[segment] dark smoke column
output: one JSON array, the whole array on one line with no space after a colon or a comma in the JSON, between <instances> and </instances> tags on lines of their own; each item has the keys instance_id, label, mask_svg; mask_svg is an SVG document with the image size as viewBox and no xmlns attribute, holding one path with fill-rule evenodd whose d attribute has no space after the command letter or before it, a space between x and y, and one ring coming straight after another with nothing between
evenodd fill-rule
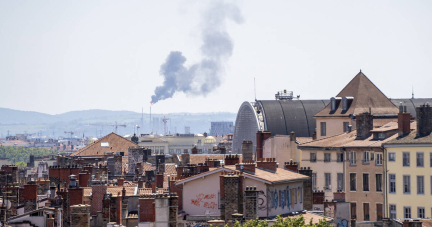
<instances>
[{"instance_id":1,"label":"dark smoke column","mask_svg":"<svg viewBox=\"0 0 432 227\"><path fill-rule=\"evenodd\" d=\"M205 96L221 85L221 78L224 74L224 66L230 56L232 55L233 45L231 38L226 30L226 24L227 20L231 20L239 24L243 22L243 18L238 7L230 3L226 3L222 1L212 1L210 6L203 14L201 19L202 27L201 37L203 42L201 47L202 59L200 62L194 64L187 68L184 65L187 60L180 51L171 51L164 64L161 65L160 71L160 75L164 77L163 85L155 88L155 93L151 98L151 103L155 103L161 100L173 97L175 93L180 91L188 94Z\"/></svg>"}]
</instances>

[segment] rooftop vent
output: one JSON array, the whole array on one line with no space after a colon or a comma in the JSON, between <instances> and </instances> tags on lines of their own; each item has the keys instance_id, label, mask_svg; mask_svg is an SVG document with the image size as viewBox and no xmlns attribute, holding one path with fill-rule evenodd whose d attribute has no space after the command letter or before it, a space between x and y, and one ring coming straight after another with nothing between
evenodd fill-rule
<instances>
[{"instance_id":1,"label":"rooftop vent","mask_svg":"<svg viewBox=\"0 0 432 227\"><path fill-rule=\"evenodd\" d=\"M282 91L278 91L275 95L275 99L278 100L292 100L293 98L293 91L290 91L284 90Z\"/></svg>"}]
</instances>

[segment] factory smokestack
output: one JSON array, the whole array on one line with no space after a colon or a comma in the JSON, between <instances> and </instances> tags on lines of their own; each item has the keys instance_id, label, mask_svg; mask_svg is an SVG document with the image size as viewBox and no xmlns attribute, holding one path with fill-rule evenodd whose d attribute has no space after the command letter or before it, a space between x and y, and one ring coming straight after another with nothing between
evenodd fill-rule
<instances>
[{"instance_id":1,"label":"factory smokestack","mask_svg":"<svg viewBox=\"0 0 432 227\"><path fill-rule=\"evenodd\" d=\"M164 77L163 85L155 88L155 93L151 98L151 102L155 103L162 100L173 97L175 93L180 91L192 95L201 95L205 96L216 88L221 85L221 78L224 73L224 66L228 59L232 55L233 47L233 43L230 36L227 32L226 25L226 20L231 20L239 24L243 22L243 18L239 9L236 5L221 1L211 1L210 6L201 16L202 30L201 34L202 40L201 52L202 56L202 60L188 67L185 66L186 59L180 51L171 51L164 64L161 65L160 71L160 75Z\"/></svg>"}]
</instances>

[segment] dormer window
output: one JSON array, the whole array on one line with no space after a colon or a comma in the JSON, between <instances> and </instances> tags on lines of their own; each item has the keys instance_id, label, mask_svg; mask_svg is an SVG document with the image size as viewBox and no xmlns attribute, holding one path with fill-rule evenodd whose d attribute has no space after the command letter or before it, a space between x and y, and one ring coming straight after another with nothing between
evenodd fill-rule
<instances>
[{"instance_id":1,"label":"dormer window","mask_svg":"<svg viewBox=\"0 0 432 227\"><path fill-rule=\"evenodd\" d=\"M333 97L329 100L331 100L331 110L332 112L336 111L337 107L338 109L338 105L339 105L342 98L338 97Z\"/></svg>"},{"instance_id":2,"label":"dormer window","mask_svg":"<svg viewBox=\"0 0 432 227\"><path fill-rule=\"evenodd\" d=\"M354 98L355 97L351 97L347 96L348 97L343 97L342 100L342 111L346 111L348 110L348 106L350 105Z\"/></svg>"}]
</instances>

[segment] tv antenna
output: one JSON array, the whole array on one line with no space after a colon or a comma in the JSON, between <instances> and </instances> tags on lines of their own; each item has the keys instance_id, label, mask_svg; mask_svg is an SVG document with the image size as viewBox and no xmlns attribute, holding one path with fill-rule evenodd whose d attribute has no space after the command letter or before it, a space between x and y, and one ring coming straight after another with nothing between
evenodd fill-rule
<instances>
[{"instance_id":1,"label":"tv antenna","mask_svg":"<svg viewBox=\"0 0 432 227\"><path fill-rule=\"evenodd\" d=\"M257 100L256 97L256 89L255 76L254 79L254 88L255 102Z\"/></svg>"}]
</instances>

